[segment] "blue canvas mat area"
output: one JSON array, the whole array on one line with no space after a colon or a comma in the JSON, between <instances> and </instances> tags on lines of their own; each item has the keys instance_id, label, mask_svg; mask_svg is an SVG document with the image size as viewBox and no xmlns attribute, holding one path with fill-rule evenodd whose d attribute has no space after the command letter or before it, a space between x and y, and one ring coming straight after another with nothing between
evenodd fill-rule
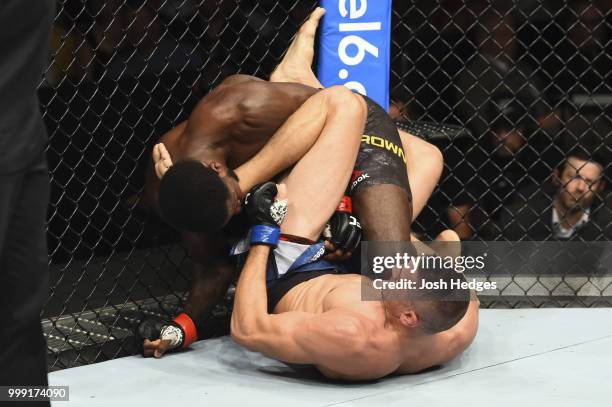
<instances>
[{"instance_id":1,"label":"blue canvas mat area","mask_svg":"<svg viewBox=\"0 0 612 407\"><path fill-rule=\"evenodd\" d=\"M462 355L444 367L415 375L387 378L374 383L360 384L342 384L326 382L312 367L292 367L244 350L227 337L195 343L190 350L157 360L131 357L50 373L51 385L70 385L70 402L56 402L54 406L148 406L169 403L173 405L232 406L380 406L435 406L439 405L502 406L611 406L612 400L612 309L519 309L515 310L481 310L479 334L470 348Z\"/></svg>"}]
</instances>

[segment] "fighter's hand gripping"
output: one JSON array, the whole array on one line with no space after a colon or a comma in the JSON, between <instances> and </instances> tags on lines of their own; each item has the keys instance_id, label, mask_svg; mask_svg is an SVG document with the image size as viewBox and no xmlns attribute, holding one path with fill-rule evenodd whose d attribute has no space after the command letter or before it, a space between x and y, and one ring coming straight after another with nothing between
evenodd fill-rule
<instances>
[{"instance_id":1,"label":"fighter's hand gripping","mask_svg":"<svg viewBox=\"0 0 612 407\"><path fill-rule=\"evenodd\" d=\"M271 181L254 187L245 198L245 207L251 226L251 244L260 244L269 245L275 247L280 237L280 225L286 213L287 201L275 201L278 191L277 185Z\"/></svg>"},{"instance_id":2,"label":"fighter's hand gripping","mask_svg":"<svg viewBox=\"0 0 612 407\"><path fill-rule=\"evenodd\" d=\"M152 318L146 318L136 327L136 333L142 342L143 349L143 355L146 357L153 356L157 358L161 357L166 352L181 348L187 347L197 340L197 330L193 321L186 313L182 313L171 321Z\"/></svg>"},{"instance_id":3,"label":"fighter's hand gripping","mask_svg":"<svg viewBox=\"0 0 612 407\"><path fill-rule=\"evenodd\" d=\"M154 146L152 153L155 171L158 178L161 179L166 172L173 164L170 155L167 150L163 143L159 143Z\"/></svg>"},{"instance_id":4,"label":"fighter's hand gripping","mask_svg":"<svg viewBox=\"0 0 612 407\"><path fill-rule=\"evenodd\" d=\"M332 216L329 222L331 235L329 239L336 249L338 249L348 254L352 254L358 247L361 241L362 231L361 226L357 218L349 213L336 211Z\"/></svg>"},{"instance_id":5,"label":"fighter's hand gripping","mask_svg":"<svg viewBox=\"0 0 612 407\"><path fill-rule=\"evenodd\" d=\"M357 218L352 215L352 202L350 197L345 196L330 219L323 233L323 237L326 239L325 246L328 253L325 258L332 261L341 261L349 259L359 246L362 235L362 228Z\"/></svg>"}]
</instances>

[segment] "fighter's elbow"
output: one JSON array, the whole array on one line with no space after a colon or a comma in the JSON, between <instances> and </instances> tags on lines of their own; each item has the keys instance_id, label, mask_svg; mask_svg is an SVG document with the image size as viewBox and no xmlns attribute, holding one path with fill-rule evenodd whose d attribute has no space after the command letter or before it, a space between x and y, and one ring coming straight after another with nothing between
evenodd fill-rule
<instances>
[{"instance_id":1,"label":"fighter's elbow","mask_svg":"<svg viewBox=\"0 0 612 407\"><path fill-rule=\"evenodd\" d=\"M243 340L248 336L250 332L249 328L251 324L242 317L240 310L236 307L233 312L231 316L230 325L230 335L232 339L239 343Z\"/></svg>"},{"instance_id":2,"label":"fighter's elbow","mask_svg":"<svg viewBox=\"0 0 612 407\"><path fill-rule=\"evenodd\" d=\"M262 341L262 331L260 324L257 320L246 320L236 315L236 310L231 318L230 329L230 335L233 341L242 346L250 350L257 350L257 344Z\"/></svg>"},{"instance_id":3,"label":"fighter's elbow","mask_svg":"<svg viewBox=\"0 0 612 407\"><path fill-rule=\"evenodd\" d=\"M232 323L230 331L230 336L233 341L238 344L244 347L246 347L247 339L247 335L239 329L235 328L233 323Z\"/></svg>"},{"instance_id":4,"label":"fighter's elbow","mask_svg":"<svg viewBox=\"0 0 612 407\"><path fill-rule=\"evenodd\" d=\"M248 348L248 345L251 343L253 335L253 331L248 328L245 324L239 322L238 319L232 316L230 327L230 336L233 341L242 346Z\"/></svg>"}]
</instances>

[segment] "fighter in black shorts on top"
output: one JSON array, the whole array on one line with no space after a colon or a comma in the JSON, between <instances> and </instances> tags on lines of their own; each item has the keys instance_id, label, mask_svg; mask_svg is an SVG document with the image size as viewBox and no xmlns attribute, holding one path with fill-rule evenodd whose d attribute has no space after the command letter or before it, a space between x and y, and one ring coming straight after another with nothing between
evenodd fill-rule
<instances>
[{"instance_id":1,"label":"fighter in black shorts on top","mask_svg":"<svg viewBox=\"0 0 612 407\"><path fill-rule=\"evenodd\" d=\"M358 154L348 191L350 196L357 195L364 187L385 184L395 185L401 188L411 197L411 193L406 170L406 157L398 131L394 123L388 115L381 107L368 97L363 97L366 101L368 110L367 121Z\"/></svg>"}]
</instances>

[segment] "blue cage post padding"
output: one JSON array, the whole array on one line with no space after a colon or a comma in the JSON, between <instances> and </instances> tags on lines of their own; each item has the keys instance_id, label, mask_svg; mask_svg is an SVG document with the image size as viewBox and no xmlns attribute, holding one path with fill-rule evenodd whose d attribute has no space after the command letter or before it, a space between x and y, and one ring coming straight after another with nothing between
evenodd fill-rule
<instances>
[{"instance_id":1,"label":"blue cage post padding","mask_svg":"<svg viewBox=\"0 0 612 407\"><path fill-rule=\"evenodd\" d=\"M327 10L322 22L321 29L318 71L318 76L323 86L342 85L367 95L388 111L389 97L391 7L391 0L368 1L364 0L322 0L320 5Z\"/></svg>"}]
</instances>

